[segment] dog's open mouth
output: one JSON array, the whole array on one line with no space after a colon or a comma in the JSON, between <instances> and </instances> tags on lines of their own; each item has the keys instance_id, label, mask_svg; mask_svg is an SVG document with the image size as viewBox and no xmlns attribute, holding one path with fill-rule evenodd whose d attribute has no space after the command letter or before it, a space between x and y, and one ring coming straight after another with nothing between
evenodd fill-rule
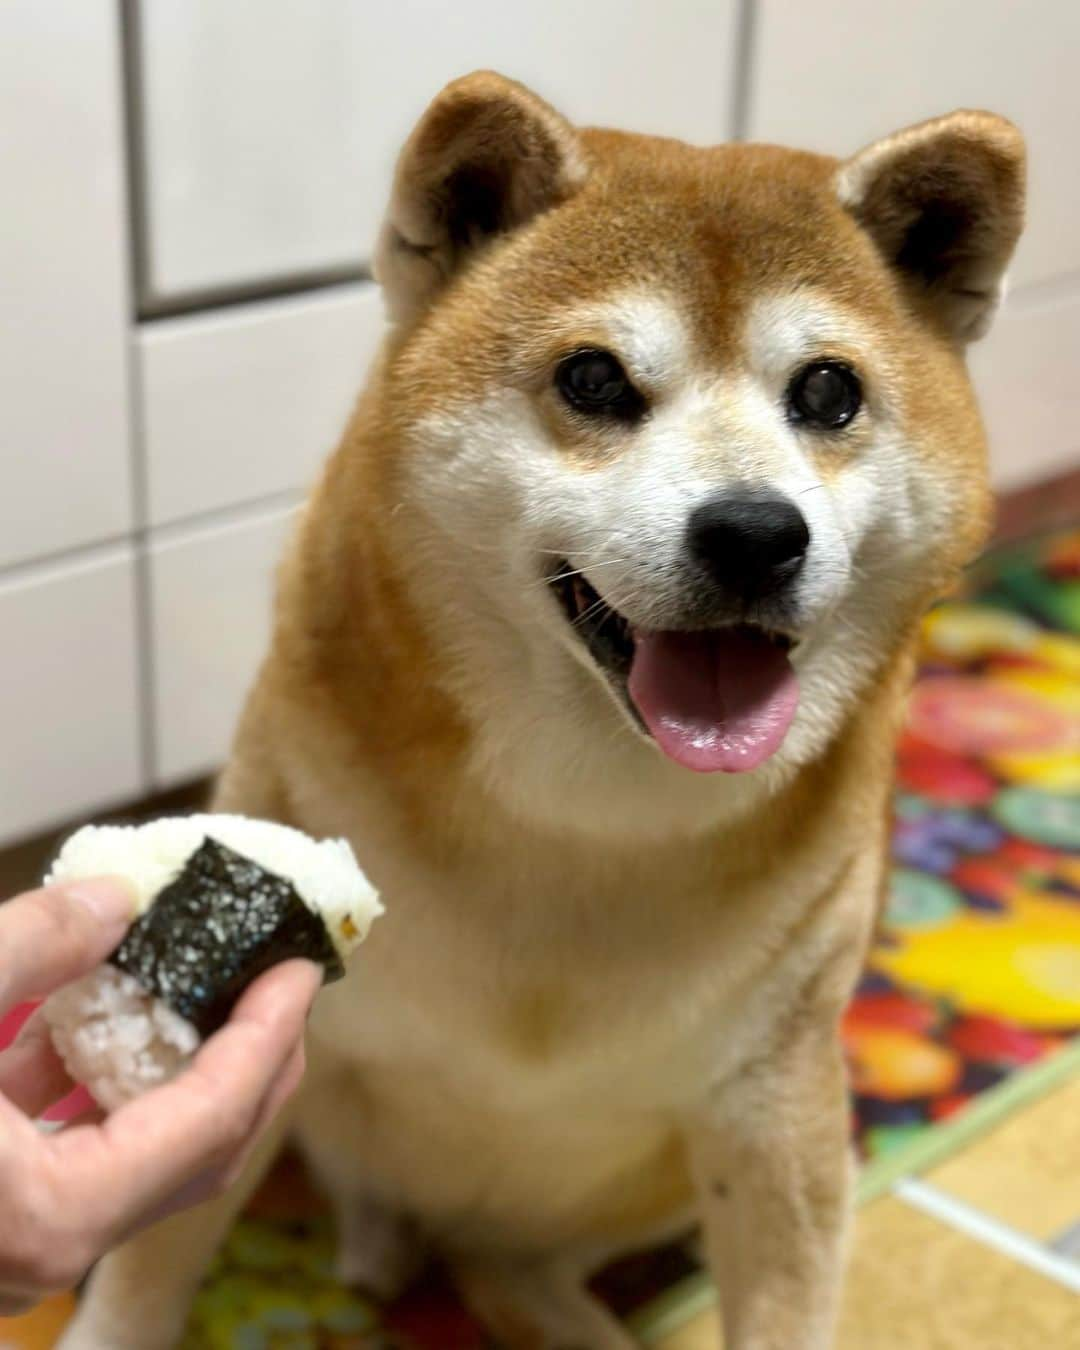
<instances>
[{"instance_id":1,"label":"dog's open mouth","mask_svg":"<svg viewBox=\"0 0 1080 1350\"><path fill-rule=\"evenodd\" d=\"M670 759L697 772L741 772L758 767L779 748L796 713L799 684L788 657L792 644L790 637L748 623L702 630L661 630L636 628L606 602L581 572L564 563L548 581L567 619L596 664L618 690L641 725Z\"/></svg>"}]
</instances>

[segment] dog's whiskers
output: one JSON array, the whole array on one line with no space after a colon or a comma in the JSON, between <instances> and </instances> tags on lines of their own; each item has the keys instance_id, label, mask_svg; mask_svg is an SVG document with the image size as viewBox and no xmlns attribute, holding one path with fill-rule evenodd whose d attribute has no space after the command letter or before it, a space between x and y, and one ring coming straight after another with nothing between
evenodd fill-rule
<instances>
[{"instance_id":1,"label":"dog's whiskers","mask_svg":"<svg viewBox=\"0 0 1080 1350\"><path fill-rule=\"evenodd\" d=\"M584 576L586 572L602 567L624 564L630 560L619 558L591 561L585 567L566 571L561 571L544 576L541 581L545 584L563 580L578 576Z\"/></svg>"},{"instance_id":2,"label":"dog's whiskers","mask_svg":"<svg viewBox=\"0 0 1080 1350\"><path fill-rule=\"evenodd\" d=\"M579 613L572 619L571 624L573 627L577 627L589 619L596 613L612 607L601 596L584 610Z\"/></svg>"},{"instance_id":3,"label":"dog's whiskers","mask_svg":"<svg viewBox=\"0 0 1080 1350\"><path fill-rule=\"evenodd\" d=\"M596 601L572 620L572 626L576 626L593 615L598 610L610 609L624 622L628 622L625 617L624 606L635 604L641 594L641 588L621 595L606 598L599 595Z\"/></svg>"}]
</instances>

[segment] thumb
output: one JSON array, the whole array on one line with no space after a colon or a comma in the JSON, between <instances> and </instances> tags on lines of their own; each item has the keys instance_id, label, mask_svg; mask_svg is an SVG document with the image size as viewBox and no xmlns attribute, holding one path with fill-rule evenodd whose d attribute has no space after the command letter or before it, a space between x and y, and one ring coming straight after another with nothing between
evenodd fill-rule
<instances>
[{"instance_id":1,"label":"thumb","mask_svg":"<svg viewBox=\"0 0 1080 1350\"><path fill-rule=\"evenodd\" d=\"M137 899L133 886L122 878L94 878L58 884L19 896L0 906L0 1010L31 997L39 997L95 967L116 948L136 913Z\"/></svg>"}]
</instances>

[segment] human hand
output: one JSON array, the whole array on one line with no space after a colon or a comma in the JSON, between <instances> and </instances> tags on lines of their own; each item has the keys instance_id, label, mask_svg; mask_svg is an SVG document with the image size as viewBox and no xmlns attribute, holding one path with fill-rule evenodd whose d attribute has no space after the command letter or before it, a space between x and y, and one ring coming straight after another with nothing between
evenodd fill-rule
<instances>
[{"instance_id":1,"label":"human hand","mask_svg":"<svg viewBox=\"0 0 1080 1350\"><path fill-rule=\"evenodd\" d=\"M184 1073L106 1116L100 1110L84 1115L57 1132L43 1133L33 1119L73 1087L52 1045L44 1019L35 1011L0 1063L0 1316L16 1314L53 1290L70 1287L102 1253L140 1228L225 1190L237 1176L263 1130L299 1084L304 1065L303 1034L307 1012L321 982L322 971L311 962L296 959L275 967L250 985L223 1028L207 1040ZM133 916L134 898L122 880L101 879L45 888L0 905L0 1016L16 1004L45 995L96 966L117 946Z\"/></svg>"}]
</instances>

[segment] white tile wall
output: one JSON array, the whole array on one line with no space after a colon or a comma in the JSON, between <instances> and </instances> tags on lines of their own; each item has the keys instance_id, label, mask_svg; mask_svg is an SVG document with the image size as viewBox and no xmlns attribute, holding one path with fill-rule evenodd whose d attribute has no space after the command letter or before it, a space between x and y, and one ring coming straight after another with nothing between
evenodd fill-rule
<instances>
[{"instance_id":1,"label":"white tile wall","mask_svg":"<svg viewBox=\"0 0 1080 1350\"><path fill-rule=\"evenodd\" d=\"M81 813L136 796L144 789L140 760L140 733L132 557L130 547L100 549L78 562L35 569L28 577L18 572L0 580L0 632L3 636L3 658L0 662L0 845Z\"/></svg>"},{"instance_id":2,"label":"white tile wall","mask_svg":"<svg viewBox=\"0 0 1080 1350\"><path fill-rule=\"evenodd\" d=\"M368 257L398 149L426 103L448 79L488 66L529 83L574 118L710 141L728 137L737 0L681 0L629 4L624 0L471 0L464 6L437 0L399 0L388 6L341 0L268 4L259 0L140 0L140 17L150 244L150 293L158 297L361 262Z\"/></svg>"},{"instance_id":3,"label":"white tile wall","mask_svg":"<svg viewBox=\"0 0 1080 1350\"><path fill-rule=\"evenodd\" d=\"M131 528L126 354L128 337L126 206L124 201L117 6L83 0L5 0L0 15L0 566L124 534Z\"/></svg>"},{"instance_id":4,"label":"white tile wall","mask_svg":"<svg viewBox=\"0 0 1080 1350\"><path fill-rule=\"evenodd\" d=\"M383 328L380 293L372 283L356 283L296 298L245 305L142 325L137 338L147 475L149 523L153 526L305 486L337 442Z\"/></svg>"},{"instance_id":5,"label":"white tile wall","mask_svg":"<svg viewBox=\"0 0 1080 1350\"><path fill-rule=\"evenodd\" d=\"M1076 128L1080 126L1080 81L1075 77L1080 45L1080 5L1052 0L1036 7L1005 0L821 0L813 5L780 0L756 0L747 134L750 139L785 142L840 155L907 124L962 106L990 108L1014 119L1028 138L1030 178L1028 224L1011 271L1012 300L988 337L970 352L990 438L995 482L1001 488L1014 488L1080 466L1080 394L1076 374L1080 349L1080 174L1076 170Z\"/></svg>"},{"instance_id":6,"label":"white tile wall","mask_svg":"<svg viewBox=\"0 0 1080 1350\"><path fill-rule=\"evenodd\" d=\"M1080 270L1080 174L1077 170L1077 129L1080 125L1080 5L1071 0L1041 0L1037 5L1003 0L817 0L756 0L754 56L747 132L750 139L776 141L841 155L907 124L960 107L985 107L1014 119L1028 138L1030 154L1030 224L1017 256L1014 279L1017 285Z\"/></svg>"},{"instance_id":7,"label":"white tile wall","mask_svg":"<svg viewBox=\"0 0 1080 1350\"><path fill-rule=\"evenodd\" d=\"M1059 293L1009 302L987 339L971 348L970 362L990 440L993 480L999 489L1019 488L1080 467L1080 286L1062 287Z\"/></svg>"},{"instance_id":8,"label":"white tile wall","mask_svg":"<svg viewBox=\"0 0 1080 1350\"><path fill-rule=\"evenodd\" d=\"M267 646L270 629L272 577L294 512L290 508L240 517L223 524L174 532L151 542L149 554L153 642L151 663L155 717L154 782L160 788L218 769L227 754L244 696Z\"/></svg>"}]
</instances>

